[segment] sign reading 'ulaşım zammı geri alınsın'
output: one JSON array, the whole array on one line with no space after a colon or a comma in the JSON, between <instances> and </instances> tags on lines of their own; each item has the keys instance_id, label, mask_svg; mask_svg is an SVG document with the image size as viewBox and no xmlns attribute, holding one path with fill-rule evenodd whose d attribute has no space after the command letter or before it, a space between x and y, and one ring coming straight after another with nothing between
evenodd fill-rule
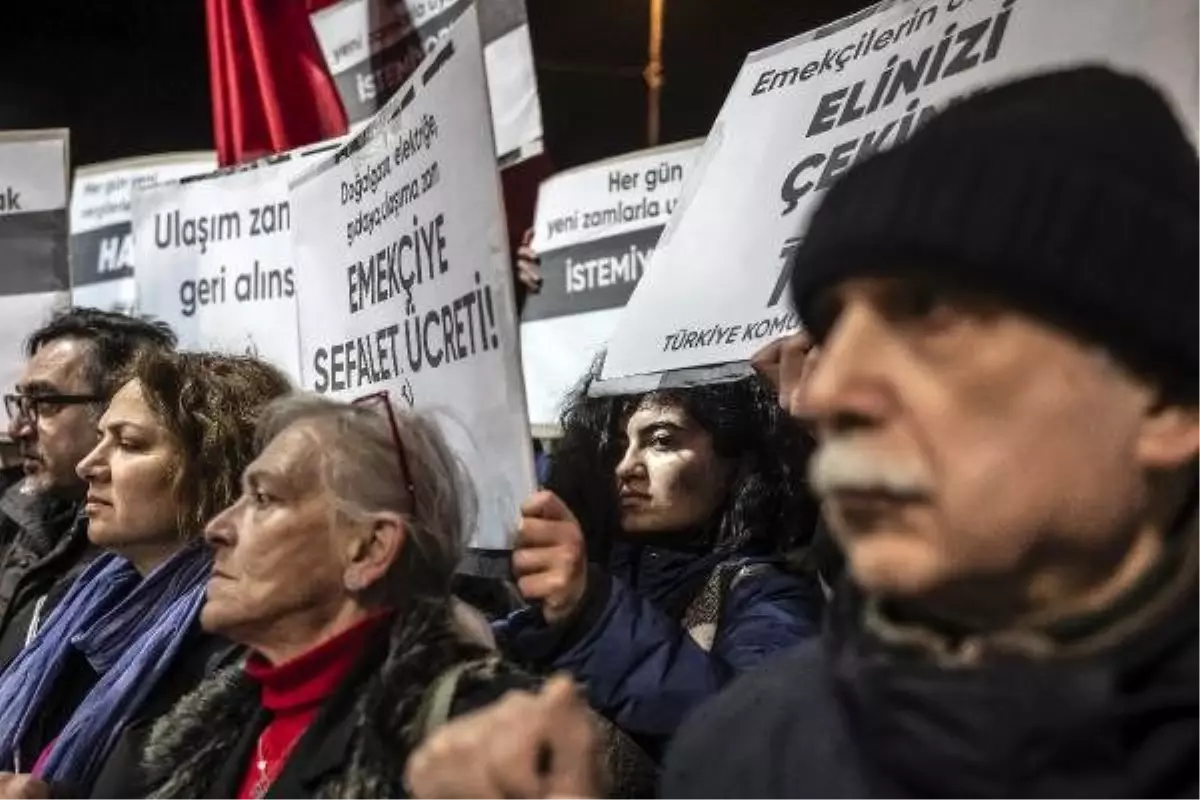
<instances>
[{"instance_id":1,"label":"sign reading 'ula\u015f\u0131m zamm\u0131 geri al\u0131ns\u0131n'","mask_svg":"<svg viewBox=\"0 0 1200 800\"><path fill-rule=\"evenodd\" d=\"M137 307L131 200L134 189L213 170L216 166L216 154L210 151L160 154L89 165L76 169L70 203L70 247L72 304L132 313Z\"/></svg>"},{"instance_id":2,"label":"sign reading 'ula\u015f\u0131m zamm\u0131 geri al\u0131ns\u0131n'","mask_svg":"<svg viewBox=\"0 0 1200 800\"><path fill-rule=\"evenodd\" d=\"M1138 3L1114 0L887 0L840 22L748 55L717 118L646 274L631 297L611 339L599 392L612 392L708 378L724 366L742 364L772 339L796 329L800 322L788 307L785 267L823 190L857 161L903 140L945 105L982 87L1033 72L1097 61L1151 79L1176 105L1183 120L1194 130L1197 118L1196 0L1160 0Z\"/></svg>"},{"instance_id":3,"label":"sign reading 'ula\u015f\u0131m zamm\u0131 geri al\u0131ns\u0131n'","mask_svg":"<svg viewBox=\"0 0 1200 800\"><path fill-rule=\"evenodd\" d=\"M491 132L478 21L470 7L452 26L437 47L370 124L337 151L293 180L290 194L298 294L302 388L347 399L383 391L417 409L437 412L449 443L468 467L480 497L480 522L472 546L507 549L520 504L535 487L530 437L521 376L511 271L495 152Z\"/></svg>"},{"instance_id":4,"label":"sign reading 'ula\u015f\u0131m zamm\u0131 geri al\u0131ns\u0131n'","mask_svg":"<svg viewBox=\"0 0 1200 800\"><path fill-rule=\"evenodd\" d=\"M619 314L645 271L702 142L697 140L630 153L556 174L541 184L535 217L533 247L539 253L543 284L539 293L528 297L522 314L521 337L522 359L531 423L542 427L555 424L564 395L575 386L606 343Z\"/></svg>"},{"instance_id":5,"label":"sign reading 'ula\u015f\u0131m zamm\u0131 geri al\u0131ns\u0131n'","mask_svg":"<svg viewBox=\"0 0 1200 800\"><path fill-rule=\"evenodd\" d=\"M60 129L0 132L0 385L8 392L18 379L24 360L23 345L28 335L47 320L54 310L69 303L70 282L67 233L67 195L69 164L68 131Z\"/></svg>"},{"instance_id":6,"label":"sign reading 'ula\u015f\u0131m zamm\u0131 geri al\u0131ns\u0131n'","mask_svg":"<svg viewBox=\"0 0 1200 800\"><path fill-rule=\"evenodd\" d=\"M468 6L476 7L483 42L489 104L497 158L505 166L541 152L543 132L532 48L524 0L345 0L312 15L313 26L353 128L364 124L382 106L434 48Z\"/></svg>"},{"instance_id":7,"label":"sign reading 'ula\u015f\u0131m zamm\u0131 geri al\u0131ns\u0131n'","mask_svg":"<svg viewBox=\"0 0 1200 800\"><path fill-rule=\"evenodd\" d=\"M334 142L289 151L240 166L138 189L133 196L137 268L136 277L141 310L173 325L182 347L251 354L271 362L298 382L300 375L288 181L307 163L337 146Z\"/></svg>"}]
</instances>

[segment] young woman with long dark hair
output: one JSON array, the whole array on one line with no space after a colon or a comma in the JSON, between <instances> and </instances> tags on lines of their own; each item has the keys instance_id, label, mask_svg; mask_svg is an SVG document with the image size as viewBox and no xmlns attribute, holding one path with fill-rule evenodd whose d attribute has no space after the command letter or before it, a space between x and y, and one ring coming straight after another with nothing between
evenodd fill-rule
<instances>
[{"instance_id":1,"label":"young woman with long dark hair","mask_svg":"<svg viewBox=\"0 0 1200 800\"><path fill-rule=\"evenodd\" d=\"M627 732L654 758L686 714L740 672L817 632L823 600L817 575L803 556L816 526L817 507L805 489L803 476L811 446L807 435L783 413L771 388L757 377L732 382L612 398L587 397L587 380L569 401L562 418L563 435L554 452L547 487L525 505L512 567L521 593L533 605L498 625L498 642L509 657L539 671L568 670L586 687L591 705Z\"/></svg>"}]
</instances>

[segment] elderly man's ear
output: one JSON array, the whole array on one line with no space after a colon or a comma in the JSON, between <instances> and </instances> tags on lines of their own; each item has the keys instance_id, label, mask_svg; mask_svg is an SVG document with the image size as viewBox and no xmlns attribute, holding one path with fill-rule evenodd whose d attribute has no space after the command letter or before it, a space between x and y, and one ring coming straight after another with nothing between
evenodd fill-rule
<instances>
[{"instance_id":1,"label":"elderly man's ear","mask_svg":"<svg viewBox=\"0 0 1200 800\"><path fill-rule=\"evenodd\" d=\"M359 527L348 543L345 558L344 584L349 592L360 592L374 585L384 578L393 564L398 558L407 536L407 527L401 515L389 512L381 512L373 515Z\"/></svg>"},{"instance_id":2,"label":"elderly man's ear","mask_svg":"<svg viewBox=\"0 0 1200 800\"><path fill-rule=\"evenodd\" d=\"M1184 467L1196 460L1200 449L1200 410L1194 405L1181 405L1159 402L1148 410L1138 442L1138 456L1142 464L1148 469L1171 470Z\"/></svg>"}]
</instances>

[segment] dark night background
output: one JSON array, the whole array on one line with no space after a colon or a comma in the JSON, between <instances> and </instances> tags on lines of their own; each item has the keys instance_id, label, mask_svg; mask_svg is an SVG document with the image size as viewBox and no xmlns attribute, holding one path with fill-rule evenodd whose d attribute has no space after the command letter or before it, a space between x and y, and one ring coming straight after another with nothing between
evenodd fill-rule
<instances>
[{"instance_id":1,"label":"dark night background","mask_svg":"<svg viewBox=\"0 0 1200 800\"><path fill-rule=\"evenodd\" d=\"M203 0L8 0L0 14L0 128L71 127L72 158L75 165L156 152L212 148ZM640 73L645 63L648 32L648 0L527 0L549 153L558 169L638 148L645 145L646 88ZM726 3L698 0L666 0L663 53L666 82L663 92L661 142L705 135L746 53L868 6L870 0L742 0Z\"/></svg>"}]
</instances>

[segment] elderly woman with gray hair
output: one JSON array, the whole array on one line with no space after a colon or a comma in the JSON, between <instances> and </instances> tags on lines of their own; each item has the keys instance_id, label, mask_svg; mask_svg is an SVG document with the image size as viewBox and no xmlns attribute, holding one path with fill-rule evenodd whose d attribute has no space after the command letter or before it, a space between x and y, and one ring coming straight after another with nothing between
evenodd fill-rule
<instances>
[{"instance_id":1,"label":"elderly woman with gray hair","mask_svg":"<svg viewBox=\"0 0 1200 800\"><path fill-rule=\"evenodd\" d=\"M205 535L216 554L201 619L203 627L250 648L249 659L208 679L157 723L144 750L142 768L155 797L394 797L404 795L402 778L409 753L425 731L447 716L486 705L509 689L530 685L530 680L509 669L467 632L449 587L475 503L461 469L435 427L421 415L395 411L385 395L349 405L312 397L287 397L268 408L258 429L259 455L244 473L242 496L209 523Z\"/></svg>"}]
</instances>

